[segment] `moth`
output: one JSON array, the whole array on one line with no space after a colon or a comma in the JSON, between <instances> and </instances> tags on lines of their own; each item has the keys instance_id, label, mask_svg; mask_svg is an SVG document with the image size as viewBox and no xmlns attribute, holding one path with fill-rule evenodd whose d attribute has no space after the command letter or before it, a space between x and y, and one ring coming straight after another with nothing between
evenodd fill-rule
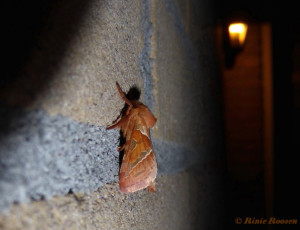
<instances>
[{"instance_id":1,"label":"moth","mask_svg":"<svg viewBox=\"0 0 300 230\"><path fill-rule=\"evenodd\" d=\"M114 124L106 128L109 129L120 128L125 139L125 144L119 147L119 151L125 150L119 173L119 186L122 193L132 193L145 188L152 192L156 192L155 183L155 179L157 175L157 164L150 136L150 130L155 124L157 120L147 106L137 100L130 100L127 98L117 82L116 83L117 89L121 97L128 106L122 117Z\"/></svg>"}]
</instances>

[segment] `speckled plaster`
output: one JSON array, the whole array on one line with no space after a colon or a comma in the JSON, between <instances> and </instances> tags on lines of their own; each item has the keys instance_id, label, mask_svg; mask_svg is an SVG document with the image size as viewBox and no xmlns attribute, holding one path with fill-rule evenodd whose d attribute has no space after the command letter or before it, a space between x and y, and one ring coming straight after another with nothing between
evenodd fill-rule
<instances>
[{"instance_id":1,"label":"speckled plaster","mask_svg":"<svg viewBox=\"0 0 300 230\"><path fill-rule=\"evenodd\" d=\"M27 113L23 109L15 108L2 107L0 111L1 120L0 125L1 129L0 136L0 191L2 195L0 201L0 209L8 208L13 202L27 202L34 199L48 198L57 194L67 194L69 190L77 192L84 191L86 192L95 190L103 184L117 181L118 177L118 156L117 147L119 143L119 131L107 131L103 128L91 125L75 122L68 118L59 115L50 117L42 110L33 110Z\"/></svg>"},{"instance_id":2,"label":"speckled plaster","mask_svg":"<svg viewBox=\"0 0 300 230\"><path fill-rule=\"evenodd\" d=\"M219 154L220 150L213 150L216 146L212 141L216 138L221 138L222 134L221 115L221 111L216 96L216 90L219 90L216 70L217 66L214 57L213 34L209 31L199 30L198 35L201 33L201 37L206 38L206 42L198 40L197 44L192 43L190 35L186 33L182 17L173 2L168 0L162 1L155 1L155 17L160 19L156 24L153 34L156 42L156 50L155 61L157 78L155 82L155 95L157 107L156 108L158 120L153 136L158 139L163 139L171 142L182 143L194 149L206 149L202 154L209 156L206 151L212 149L211 154ZM199 50L194 48L200 46ZM221 142L219 146L223 146ZM206 52L208 48L210 51Z\"/></svg>"},{"instance_id":3,"label":"speckled plaster","mask_svg":"<svg viewBox=\"0 0 300 230\"><path fill-rule=\"evenodd\" d=\"M23 109L1 105L0 114L0 128L0 191L2 195L0 199L0 210L8 209L13 202L28 202L32 200L47 199L55 195L64 195L70 191L77 192L91 192L108 183L112 183L118 181L119 157L117 150L119 143L119 130L106 130L106 128L77 122L69 118L60 115L50 116L44 111L40 109L31 110L27 111ZM160 175L179 172L195 164L199 159L198 152L182 144L174 143L153 139L153 145L157 158ZM211 160L203 158L202 164Z\"/></svg>"},{"instance_id":4,"label":"speckled plaster","mask_svg":"<svg viewBox=\"0 0 300 230\"><path fill-rule=\"evenodd\" d=\"M222 229L223 220L219 214L218 209L221 209L223 204L219 200L219 194L215 192L216 187L213 186L215 172L211 175L182 173L159 177L157 181L157 193L150 193L144 190L133 194L123 194L119 192L117 184L106 185L94 192L88 194L76 193L61 197L54 197L46 201L38 201L31 204L14 205L8 213L0 215L0 228L8 230L25 229L98 229L104 230L109 229L115 230L126 229L141 230L139 229L151 230L155 229L166 230L172 229L177 230L185 229L189 230L196 229ZM214 222L209 218L214 215ZM198 195L201 190L201 196Z\"/></svg>"}]
</instances>

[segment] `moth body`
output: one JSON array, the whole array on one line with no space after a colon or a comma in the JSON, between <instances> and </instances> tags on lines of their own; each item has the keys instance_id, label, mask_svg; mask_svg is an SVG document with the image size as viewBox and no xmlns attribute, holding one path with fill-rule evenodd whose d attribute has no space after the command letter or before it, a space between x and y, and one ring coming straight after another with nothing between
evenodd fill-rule
<instances>
[{"instance_id":1,"label":"moth body","mask_svg":"<svg viewBox=\"0 0 300 230\"><path fill-rule=\"evenodd\" d=\"M128 106L128 107L121 119L111 126L107 127L107 129L120 128L123 136L126 140L124 145L120 147L120 151L124 149L124 154L119 174L119 186L122 193L131 193L146 188L152 192L156 191L155 184L155 179L157 175L157 164L150 136L150 132L149 128L151 128L156 124L156 119L147 106L136 100L132 100L127 99L124 93L117 82L116 85L121 97Z\"/></svg>"}]
</instances>

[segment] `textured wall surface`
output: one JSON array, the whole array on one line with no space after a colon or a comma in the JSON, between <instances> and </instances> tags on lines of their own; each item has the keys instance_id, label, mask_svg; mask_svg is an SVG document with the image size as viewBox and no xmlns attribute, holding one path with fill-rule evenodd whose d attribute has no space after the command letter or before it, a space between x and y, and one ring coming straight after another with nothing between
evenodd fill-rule
<instances>
[{"instance_id":1,"label":"textured wall surface","mask_svg":"<svg viewBox=\"0 0 300 230\"><path fill-rule=\"evenodd\" d=\"M10 22L16 30L8 30L8 35L12 38L21 34L19 46L11 39L11 50L7 52L8 57L1 86L0 99L0 229L217 229L222 227L223 202L222 195L224 165L219 82L214 53L213 32L210 22L209 8L204 1L157 0L109 1L94 0L85 2L68 0L40 3L38 12L31 5L15 6L7 3L7 13L23 7L25 13ZM156 194L143 191L127 195L120 193L118 186L119 155L117 151L120 133L117 129L108 131L104 128L117 118L124 105L115 87L116 80L126 93L134 87L141 91L141 101L148 105L159 120L151 132L159 170ZM20 51L21 56L14 59L8 56L14 51ZM25 15L31 15L30 20Z\"/></svg>"}]
</instances>

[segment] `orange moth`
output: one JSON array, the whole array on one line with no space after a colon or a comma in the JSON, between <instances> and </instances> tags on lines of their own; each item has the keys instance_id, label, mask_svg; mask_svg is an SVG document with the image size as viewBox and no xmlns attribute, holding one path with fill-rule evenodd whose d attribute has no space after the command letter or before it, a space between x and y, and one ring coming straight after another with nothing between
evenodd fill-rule
<instances>
[{"instance_id":1,"label":"orange moth","mask_svg":"<svg viewBox=\"0 0 300 230\"><path fill-rule=\"evenodd\" d=\"M106 128L109 129L120 128L125 139L125 144L120 147L119 151L125 150L119 174L119 186L122 193L132 193L145 188L149 191L155 192L156 190L154 181L157 175L157 164L151 141L149 128L153 127L157 120L151 112L149 108L137 100L129 100L121 89L118 83L116 82L117 88L121 97L128 106L123 116L114 124Z\"/></svg>"}]
</instances>

